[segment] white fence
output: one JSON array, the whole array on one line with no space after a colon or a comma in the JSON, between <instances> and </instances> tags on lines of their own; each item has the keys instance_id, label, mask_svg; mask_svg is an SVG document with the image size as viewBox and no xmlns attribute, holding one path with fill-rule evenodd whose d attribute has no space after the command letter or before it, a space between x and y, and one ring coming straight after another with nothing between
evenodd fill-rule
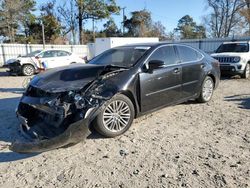
<instances>
[{"instance_id":1,"label":"white fence","mask_svg":"<svg viewBox=\"0 0 250 188\"><path fill-rule=\"evenodd\" d=\"M41 50L43 49L43 45L37 44L0 44L0 67L5 64L5 63L8 59L15 58L19 55L26 55L31 52L37 50ZM88 47L87 45L45 45L45 49L57 49L66 50L72 52L80 57L82 57L89 56L89 52Z\"/></svg>"},{"instance_id":2,"label":"white fence","mask_svg":"<svg viewBox=\"0 0 250 188\"><path fill-rule=\"evenodd\" d=\"M241 41L250 40L250 36L246 37L242 37L226 38L201 39L194 39L175 41L165 41L163 42L174 43L181 43L189 45L202 50L208 53L212 53L217 49L220 44L226 41L230 41L234 40ZM0 44L0 68L8 59L15 58L19 55L25 55L33 51L37 50L41 50L43 47L43 45L33 44L32 45L26 44ZM60 49L69 51L74 53L80 57L85 57L86 55L89 59L93 57L95 53L95 45L100 45L102 44L94 43L90 43L92 44L84 45L46 45L45 48L48 49Z\"/></svg>"},{"instance_id":3,"label":"white fence","mask_svg":"<svg viewBox=\"0 0 250 188\"><path fill-rule=\"evenodd\" d=\"M164 42L173 43L180 43L192 46L193 47L200 49L208 53L209 54L213 53L223 42L236 41L248 41L250 40L250 36L246 36L248 37L236 37L220 38L202 39L190 39L175 41L166 41Z\"/></svg>"}]
</instances>

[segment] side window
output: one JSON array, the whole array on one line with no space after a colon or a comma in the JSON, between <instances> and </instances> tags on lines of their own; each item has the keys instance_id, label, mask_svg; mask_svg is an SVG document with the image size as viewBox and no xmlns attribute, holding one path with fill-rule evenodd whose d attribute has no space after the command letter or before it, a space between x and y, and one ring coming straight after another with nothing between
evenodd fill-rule
<instances>
[{"instance_id":1,"label":"side window","mask_svg":"<svg viewBox=\"0 0 250 188\"><path fill-rule=\"evenodd\" d=\"M185 46L177 46L177 47L181 61L182 62L187 62L200 60L202 57L202 55L200 53L193 49L189 47Z\"/></svg>"},{"instance_id":2,"label":"side window","mask_svg":"<svg viewBox=\"0 0 250 188\"><path fill-rule=\"evenodd\" d=\"M56 51L45 51L42 55L43 58L47 58L56 57L57 56Z\"/></svg>"},{"instance_id":3,"label":"side window","mask_svg":"<svg viewBox=\"0 0 250 188\"><path fill-rule=\"evenodd\" d=\"M38 54L37 57L42 58L44 56L44 52L42 52Z\"/></svg>"},{"instance_id":4,"label":"side window","mask_svg":"<svg viewBox=\"0 0 250 188\"><path fill-rule=\"evenodd\" d=\"M164 62L166 66L167 65L172 65L177 63L178 62L178 58L177 57L173 46L164 46L166 47L161 47L158 49L150 56L149 61L154 60L160 60Z\"/></svg>"},{"instance_id":5,"label":"side window","mask_svg":"<svg viewBox=\"0 0 250 188\"><path fill-rule=\"evenodd\" d=\"M68 56L72 55L68 52L64 51L57 51L57 56L59 57Z\"/></svg>"}]
</instances>

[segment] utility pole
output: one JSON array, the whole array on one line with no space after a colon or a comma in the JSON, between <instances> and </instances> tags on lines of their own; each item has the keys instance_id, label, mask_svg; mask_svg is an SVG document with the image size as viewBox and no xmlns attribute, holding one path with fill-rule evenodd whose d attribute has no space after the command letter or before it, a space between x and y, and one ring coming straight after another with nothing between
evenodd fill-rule
<instances>
[{"instance_id":1,"label":"utility pole","mask_svg":"<svg viewBox=\"0 0 250 188\"><path fill-rule=\"evenodd\" d=\"M122 31L124 37L125 29L124 25L125 23L125 11L126 7L121 8L122 10L123 19L122 26L123 28Z\"/></svg>"},{"instance_id":2,"label":"utility pole","mask_svg":"<svg viewBox=\"0 0 250 188\"><path fill-rule=\"evenodd\" d=\"M45 49L45 38L44 25L42 21L41 22L42 27L42 31L43 45L43 49Z\"/></svg>"},{"instance_id":3,"label":"utility pole","mask_svg":"<svg viewBox=\"0 0 250 188\"><path fill-rule=\"evenodd\" d=\"M93 34L93 42L95 42L95 18L93 16L92 20Z\"/></svg>"}]
</instances>

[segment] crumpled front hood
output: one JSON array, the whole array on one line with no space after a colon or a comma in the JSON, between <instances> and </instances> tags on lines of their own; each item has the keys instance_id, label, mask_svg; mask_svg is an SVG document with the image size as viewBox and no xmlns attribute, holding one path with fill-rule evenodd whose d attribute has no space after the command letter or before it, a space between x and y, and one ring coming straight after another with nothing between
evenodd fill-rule
<instances>
[{"instance_id":1,"label":"crumpled front hood","mask_svg":"<svg viewBox=\"0 0 250 188\"><path fill-rule=\"evenodd\" d=\"M96 79L104 69L106 67L101 65L83 64L73 64L73 65L61 67L49 70L36 76L31 80L30 84L34 87L38 88L47 92L52 92L52 93L68 91L73 90L77 90L82 88L92 81Z\"/></svg>"},{"instance_id":2,"label":"crumpled front hood","mask_svg":"<svg viewBox=\"0 0 250 188\"><path fill-rule=\"evenodd\" d=\"M19 59L12 58L14 59L11 59L7 60L5 64L8 64L6 65L13 63Z\"/></svg>"}]
</instances>

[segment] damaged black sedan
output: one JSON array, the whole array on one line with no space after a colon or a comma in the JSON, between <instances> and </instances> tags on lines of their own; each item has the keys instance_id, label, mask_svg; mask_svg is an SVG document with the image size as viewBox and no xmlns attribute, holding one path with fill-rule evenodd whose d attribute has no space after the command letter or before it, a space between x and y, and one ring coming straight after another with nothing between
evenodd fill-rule
<instances>
[{"instance_id":1,"label":"damaged black sedan","mask_svg":"<svg viewBox=\"0 0 250 188\"><path fill-rule=\"evenodd\" d=\"M132 123L134 118L157 109L167 106L184 102L191 99L196 99L200 102L207 102L211 99L214 89L218 86L220 74L218 61L198 50L191 47L179 44L172 44L157 43L153 44L142 44L113 48L99 55L85 65L76 64L47 71L34 77L29 84L19 103L17 111L17 115L20 122L22 132L33 141L25 143L13 143L11 149L18 152L22 152L45 151L80 142L88 135L93 128L102 135L109 137L114 137L120 135L129 129Z\"/></svg>"}]
</instances>

